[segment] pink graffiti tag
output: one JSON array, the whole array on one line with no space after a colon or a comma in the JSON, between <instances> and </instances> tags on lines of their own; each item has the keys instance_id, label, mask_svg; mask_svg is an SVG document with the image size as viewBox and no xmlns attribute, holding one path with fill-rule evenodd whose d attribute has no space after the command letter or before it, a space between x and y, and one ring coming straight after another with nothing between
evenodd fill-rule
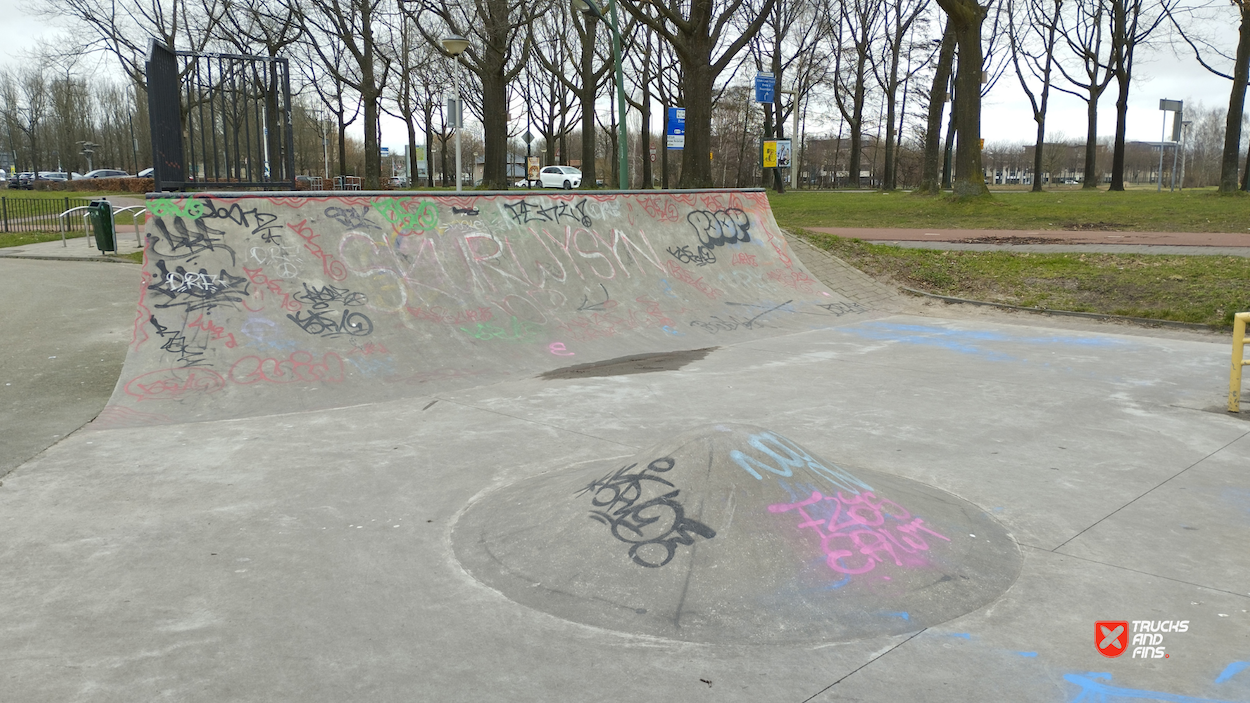
<instances>
[{"instance_id":1,"label":"pink graffiti tag","mask_svg":"<svg viewBox=\"0 0 1250 703\"><path fill-rule=\"evenodd\" d=\"M321 247L313 241L319 236L313 232L312 228L306 224L308 220L303 220L296 224L288 224L287 226L305 240L305 248L323 262L323 272L334 281L344 281L348 275L344 264L323 251Z\"/></svg>"},{"instance_id":2,"label":"pink graffiti tag","mask_svg":"<svg viewBox=\"0 0 1250 703\"><path fill-rule=\"evenodd\" d=\"M898 566L906 566L899 554L912 555L929 549L928 544L919 533L923 531L949 543L950 539L924 526L923 519L913 516L893 501L878 498L870 491L849 497L840 491L834 496L825 496L814 490L810 498L795 503L769 505L768 510L774 514L796 510L802 519L797 528L811 528L821 537L821 550L826 556L826 563L834 571L845 574L861 574L872 570L888 557ZM814 518L806 508L823 502L830 504L820 506L833 513L829 518ZM908 565L916 564L916 560L908 560Z\"/></svg>"}]
</instances>

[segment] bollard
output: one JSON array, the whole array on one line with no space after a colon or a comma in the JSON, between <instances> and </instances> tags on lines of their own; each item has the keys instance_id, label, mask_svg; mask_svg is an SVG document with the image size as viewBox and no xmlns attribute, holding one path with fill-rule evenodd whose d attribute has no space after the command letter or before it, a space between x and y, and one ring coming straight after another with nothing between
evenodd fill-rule
<instances>
[{"instance_id":1,"label":"bollard","mask_svg":"<svg viewBox=\"0 0 1250 703\"><path fill-rule=\"evenodd\" d=\"M1242 367L1250 364L1244 358L1245 335L1247 323L1250 319L1250 312L1242 312L1234 315L1234 323L1232 357L1232 362L1230 372L1230 383L1228 399L1228 412L1236 413L1240 412L1239 404L1242 380Z\"/></svg>"}]
</instances>

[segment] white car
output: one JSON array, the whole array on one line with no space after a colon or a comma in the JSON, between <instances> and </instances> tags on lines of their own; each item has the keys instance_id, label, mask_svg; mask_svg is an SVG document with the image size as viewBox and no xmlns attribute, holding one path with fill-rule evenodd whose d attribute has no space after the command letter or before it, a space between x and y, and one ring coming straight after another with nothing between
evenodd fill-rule
<instances>
[{"instance_id":1,"label":"white car","mask_svg":"<svg viewBox=\"0 0 1250 703\"><path fill-rule=\"evenodd\" d=\"M580 187L582 175L579 169L568 166L549 166L542 169L540 173L541 186L545 188L556 188L571 189Z\"/></svg>"}]
</instances>

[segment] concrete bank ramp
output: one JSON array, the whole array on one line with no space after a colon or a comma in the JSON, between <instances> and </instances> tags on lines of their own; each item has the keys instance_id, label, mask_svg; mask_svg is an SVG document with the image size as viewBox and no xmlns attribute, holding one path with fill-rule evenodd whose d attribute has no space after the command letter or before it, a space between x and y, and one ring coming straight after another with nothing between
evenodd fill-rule
<instances>
[{"instance_id":1,"label":"concrete bank ramp","mask_svg":"<svg viewBox=\"0 0 1250 703\"><path fill-rule=\"evenodd\" d=\"M777 227L763 191L684 191L588 194L570 193L454 195L427 193L323 193L149 195L145 258L131 345L119 384L95 427L139 425L239 417L335 407L424 394L638 355L704 349L769 335L835 325L869 311L820 285L797 261Z\"/></svg>"},{"instance_id":2,"label":"concrete bank ramp","mask_svg":"<svg viewBox=\"0 0 1250 703\"><path fill-rule=\"evenodd\" d=\"M843 641L922 630L970 612L1000 597L1018 577L1023 559L1013 539L1000 524L972 504L943 491L910 480L871 471L851 471L809 451L780 434L755 426L729 423L691 429L626 459L552 471L487 493L469 505L453 529L452 544L460 563L475 577L515 601L571 621L631 633L718 644L772 644Z\"/></svg>"}]
</instances>

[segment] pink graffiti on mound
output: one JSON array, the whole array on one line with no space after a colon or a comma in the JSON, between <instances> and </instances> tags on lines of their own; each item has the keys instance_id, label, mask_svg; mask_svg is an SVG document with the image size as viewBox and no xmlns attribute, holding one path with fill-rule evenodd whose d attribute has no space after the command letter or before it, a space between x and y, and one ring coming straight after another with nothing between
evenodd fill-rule
<instances>
[{"instance_id":1,"label":"pink graffiti on mound","mask_svg":"<svg viewBox=\"0 0 1250 703\"><path fill-rule=\"evenodd\" d=\"M307 224L307 220L303 220L296 224L286 224L289 228L305 240L305 248L323 262L323 272L334 281L342 281L346 279L348 273L344 264L323 251L321 247L313 241L319 236Z\"/></svg>"},{"instance_id":2,"label":"pink graffiti on mound","mask_svg":"<svg viewBox=\"0 0 1250 703\"><path fill-rule=\"evenodd\" d=\"M768 510L774 514L796 510L803 520L796 527L813 529L820 537L821 550L826 556L826 564L836 572L853 575L869 572L888 559L900 567L923 565L924 561L913 556L930 548L919 532L924 532L949 543L950 539L924 526L924 521L890 500L877 498L871 491L849 497L839 490L835 496L825 496L814 490L810 498L795 503L769 505ZM827 518L813 517L808 508L815 505L833 513Z\"/></svg>"}]
</instances>

